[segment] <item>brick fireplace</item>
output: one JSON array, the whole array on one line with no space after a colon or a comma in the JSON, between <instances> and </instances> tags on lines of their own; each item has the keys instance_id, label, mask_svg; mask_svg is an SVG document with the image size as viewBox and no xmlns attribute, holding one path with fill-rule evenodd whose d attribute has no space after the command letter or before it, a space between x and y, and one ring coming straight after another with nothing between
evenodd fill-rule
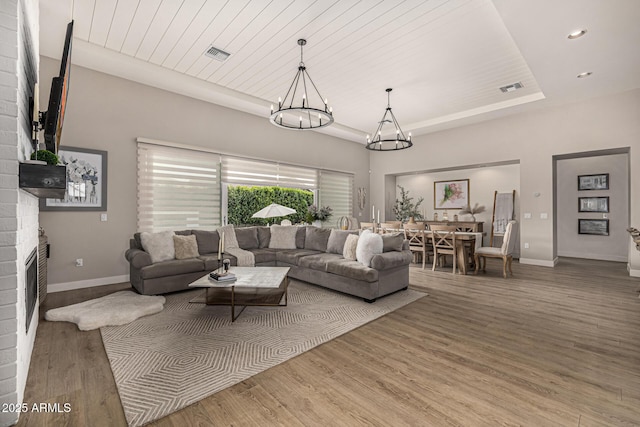
<instances>
[{"instance_id":1,"label":"brick fireplace","mask_svg":"<svg viewBox=\"0 0 640 427\"><path fill-rule=\"evenodd\" d=\"M28 299L35 300L27 287L27 262L34 249L38 246L38 199L18 188L18 165L30 156L32 150L29 105L29 98L38 75L39 54L38 39L39 12L37 0L1 0L0 5L0 34L2 38L2 48L0 52L0 147L0 405L18 405L23 402L25 386L38 323L37 299L33 306L27 304ZM13 425L18 419L19 413L2 411L0 415L0 426Z\"/></svg>"}]
</instances>

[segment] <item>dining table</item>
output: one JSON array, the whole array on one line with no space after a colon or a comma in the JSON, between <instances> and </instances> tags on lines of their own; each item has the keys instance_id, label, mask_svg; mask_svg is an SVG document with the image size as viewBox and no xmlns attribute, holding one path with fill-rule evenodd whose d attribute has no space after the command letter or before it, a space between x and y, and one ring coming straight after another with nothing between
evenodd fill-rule
<instances>
[{"instance_id":1,"label":"dining table","mask_svg":"<svg viewBox=\"0 0 640 427\"><path fill-rule=\"evenodd\" d=\"M457 246L457 256L460 273L466 275L468 271L473 271L474 265L474 256L475 252L478 248L482 247L484 232L459 232L457 230L455 234L457 242L461 242ZM391 229L387 228L377 230L381 233L404 233L404 229ZM430 230L423 230L426 236L430 239L432 234ZM460 262L460 260L464 260L464 262Z\"/></svg>"}]
</instances>

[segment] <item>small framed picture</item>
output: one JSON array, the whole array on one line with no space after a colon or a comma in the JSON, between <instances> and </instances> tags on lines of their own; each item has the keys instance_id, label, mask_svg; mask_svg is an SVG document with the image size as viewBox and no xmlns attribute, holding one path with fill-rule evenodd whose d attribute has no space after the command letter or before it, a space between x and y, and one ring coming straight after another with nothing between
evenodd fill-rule
<instances>
[{"instance_id":1,"label":"small framed picture","mask_svg":"<svg viewBox=\"0 0 640 427\"><path fill-rule=\"evenodd\" d=\"M609 213L609 196L605 197L579 197L579 212L586 212L605 213Z\"/></svg>"},{"instance_id":2,"label":"small framed picture","mask_svg":"<svg viewBox=\"0 0 640 427\"><path fill-rule=\"evenodd\" d=\"M579 234L597 235L604 236L609 236L609 219L579 219L579 224L578 230Z\"/></svg>"},{"instance_id":3,"label":"small framed picture","mask_svg":"<svg viewBox=\"0 0 640 427\"><path fill-rule=\"evenodd\" d=\"M447 181L442 181L434 182L434 209L461 209L469 205L469 179L461 179L463 180Z\"/></svg>"},{"instance_id":4,"label":"small framed picture","mask_svg":"<svg viewBox=\"0 0 640 427\"><path fill-rule=\"evenodd\" d=\"M609 173L604 173L602 174L580 175L578 177L578 191L593 190L609 190Z\"/></svg>"}]
</instances>

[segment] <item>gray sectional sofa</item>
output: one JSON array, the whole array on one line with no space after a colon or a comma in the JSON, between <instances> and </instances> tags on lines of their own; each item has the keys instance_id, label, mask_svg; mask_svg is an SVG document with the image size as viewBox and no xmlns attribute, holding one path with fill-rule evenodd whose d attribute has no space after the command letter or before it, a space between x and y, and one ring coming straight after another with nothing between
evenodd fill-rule
<instances>
[{"instance_id":1,"label":"gray sectional sofa","mask_svg":"<svg viewBox=\"0 0 640 427\"><path fill-rule=\"evenodd\" d=\"M409 265L413 257L402 235L383 235L384 252L372 256L370 268L357 261L348 260L343 257L343 247L348 234L359 234L355 231L323 229L310 226L301 226L295 232L295 249L284 249L270 248L271 227L251 227L235 228L235 234L240 248L254 253L256 267L265 266L290 266L289 277L359 297L371 302L382 296L407 288L409 283ZM198 248L198 256L187 259L174 259L153 263L150 254L143 249L140 232L135 234L125 255L130 265L130 282L137 292L146 295L160 294L188 289L189 284L218 267L218 245L220 237L217 231L187 230L174 232L178 235L195 235ZM225 252L224 257L230 259L232 265L237 265L237 258Z\"/></svg>"}]
</instances>

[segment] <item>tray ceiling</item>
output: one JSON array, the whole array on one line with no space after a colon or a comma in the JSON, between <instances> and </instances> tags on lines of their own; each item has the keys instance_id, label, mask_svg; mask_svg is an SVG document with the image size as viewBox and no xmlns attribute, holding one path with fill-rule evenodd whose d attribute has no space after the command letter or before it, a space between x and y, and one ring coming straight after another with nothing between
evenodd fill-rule
<instances>
[{"instance_id":1,"label":"tray ceiling","mask_svg":"<svg viewBox=\"0 0 640 427\"><path fill-rule=\"evenodd\" d=\"M270 105L286 92L297 69L300 54L297 38L307 38L303 59L315 83L333 107L336 123L324 132L359 142L375 128L386 106L386 87L393 87L392 108L404 130L414 135L506 114L549 100L557 102L639 87L640 61L635 44L640 38L637 21L640 16L640 3L633 0L615 0L618 9L611 7L611 0L520 1L506 0L338 0L127 0L41 0L41 54L59 59L67 21L75 19L73 63L135 81L267 117ZM223 63L204 55L211 45L232 54ZM584 38L571 41L565 35L585 25L590 30ZM524 88L503 94L499 87L520 82ZM574 78L581 71L595 71L589 79ZM631 39L620 45L621 32L629 30ZM602 63L605 57L614 64Z\"/></svg>"}]
</instances>

